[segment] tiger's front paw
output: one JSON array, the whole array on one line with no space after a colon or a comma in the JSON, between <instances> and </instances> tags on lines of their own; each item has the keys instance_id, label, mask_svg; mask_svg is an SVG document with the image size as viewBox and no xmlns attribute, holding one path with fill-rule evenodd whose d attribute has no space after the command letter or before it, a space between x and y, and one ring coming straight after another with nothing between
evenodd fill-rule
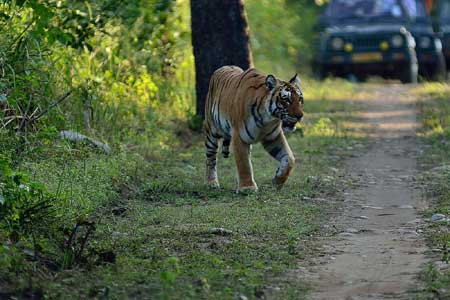
<instances>
[{"instance_id":1,"label":"tiger's front paw","mask_svg":"<svg viewBox=\"0 0 450 300\"><path fill-rule=\"evenodd\" d=\"M220 188L220 184L219 184L218 180L208 180L206 184L209 188L214 189L218 189Z\"/></svg>"},{"instance_id":2,"label":"tiger's front paw","mask_svg":"<svg viewBox=\"0 0 450 300\"><path fill-rule=\"evenodd\" d=\"M237 193L240 194L246 195L256 193L258 190L258 186L257 188L256 184L252 186L248 186L240 187L237 189Z\"/></svg>"},{"instance_id":3,"label":"tiger's front paw","mask_svg":"<svg viewBox=\"0 0 450 300\"><path fill-rule=\"evenodd\" d=\"M274 177L272 180L272 183L274 187L278 190L280 190L283 186L286 180L286 179L278 177Z\"/></svg>"}]
</instances>

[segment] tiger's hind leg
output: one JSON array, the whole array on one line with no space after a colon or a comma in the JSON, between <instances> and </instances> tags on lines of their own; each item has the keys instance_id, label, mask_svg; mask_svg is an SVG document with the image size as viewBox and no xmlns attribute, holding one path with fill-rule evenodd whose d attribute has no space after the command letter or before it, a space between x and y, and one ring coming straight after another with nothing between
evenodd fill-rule
<instances>
[{"instance_id":1,"label":"tiger's hind leg","mask_svg":"<svg viewBox=\"0 0 450 300\"><path fill-rule=\"evenodd\" d=\"M281 131L274 139L268 140L263 140L262 144L265 150L274 158L279 161L279 165L277 169L273 178L272 182L277 189L281 189L284 184L288 178L295 164L295 159L291 150L283 133Z\"/></svg>"},{"instance_id":2,"label":"tiger's hind leg","mask_svg":"<svg viewBox=\"0 0 450 300\"><path fill-rule=\"evenodd\" d=\"M220 187L217 174L217 158L218 144L220 136L212 132L214 129L209 126L205 122L204 129L205 140L206 156L206 184L211 187L216 188Z\"/></svg>"},{"instance_id":3,"label":"tiger's hind leg","mask_svg":"<svg viewBox=\"0 0 450 300\"><path fill-rule=\"evenodd\" d=\"M229 148L231 141L229 137L224 137L222 144L222 154L224 158L228 158L230 153Z\"/></svg>"}]
</instances>

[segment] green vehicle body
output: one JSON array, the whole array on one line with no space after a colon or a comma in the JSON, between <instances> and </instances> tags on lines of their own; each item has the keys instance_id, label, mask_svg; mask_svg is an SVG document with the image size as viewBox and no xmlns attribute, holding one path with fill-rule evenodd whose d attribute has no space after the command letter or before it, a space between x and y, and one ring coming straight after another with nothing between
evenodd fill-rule
<instances>
[{"instance_id":1,"label":"green vehicle body","mask_svg":"<svg viewBox=\"0 0 450 300\"><path fill-rule=\"evenodd\" d=\"M313 69L318 77L334 76L347 77L352 75L363 81L368 75L377 75L387 78L399 79L405 83L416 82L419 74L427 78L433 79L442 73L442 68L446 69L442 53L440 41L432 30L431 23L428 18L422 18L413 22L410 18L375 18L353 17L349 19L324 20L325 15L321 20L322 26L319 36L316 54L313 64ZM343 46L339 48L333 46L336 39L341 39ZM428 44L423 43L428 38ZM378 0L366 0L369 2ZM346 1L344 0L332 0L336 1Z\"/></svg>"},{"instance_id":2,"label":"green vehicle body","mask_svg":"<svg viewBox=\"0 0 450 300\"><path fill-rule=\"evenodd\" d=\"M443 52L445 58L447 69L450 69L450 0L439 0L433 12L434 25L442 42Z\"/></svg>"}]
</instances>

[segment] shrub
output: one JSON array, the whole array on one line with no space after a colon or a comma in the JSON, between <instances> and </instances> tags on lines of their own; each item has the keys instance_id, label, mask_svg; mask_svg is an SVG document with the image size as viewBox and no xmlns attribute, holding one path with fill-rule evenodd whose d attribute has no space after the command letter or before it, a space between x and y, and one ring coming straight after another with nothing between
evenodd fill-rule
<instances>
[{"instance_id":1,"label":"shrub","mask_svg":"<svg viewBox=\"0 0 450 300\"><path fill-rule=\"evenodd\" d=\"M55 214L52 208L54 201L56 201L56 197L45 190L44 186L30 181L25 174L13 171L6 160L0 160L0 228L6 232L11 242L17 242L23 239L32 238L35 252L39 250L38 239L41 236L45 236L48 231L48 225L52 223L55 219Z\"/></svg>"}]
</instances>

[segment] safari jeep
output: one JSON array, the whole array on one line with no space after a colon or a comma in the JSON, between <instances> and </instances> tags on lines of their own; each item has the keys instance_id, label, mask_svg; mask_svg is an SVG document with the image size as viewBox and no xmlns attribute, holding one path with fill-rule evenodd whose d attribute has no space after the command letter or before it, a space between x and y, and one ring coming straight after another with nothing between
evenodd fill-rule
<instances>
[{"instance_id":1,"label":"safari jeep","mask_svg":"<svg viewBox=\"0 0 450 300\"><path fill-rule=\"evenodd\" d=\"M442 40L443 52L445 58L447 69L450 69L450 0L440 0L437 5L433 13L434 17L435 24Z\"/></svg>"},{"instance_id":2,"label":"safari jeep","mask_svg":"<svg viewBox=\"0 0 450 300\"><path fill-rule=\"evenodd\" d=\"M441 43L434 33L422 0L331 0L320 19L321 30L319 39L317 55L314 60L313 67L317 75L322 78L329 75L346 77L352 74L362 81L369 75L377 75L387 78L399 79L404 83L416 82L419 74L430 79L436 79L444 74L445 64L441 50Z\"/></svg>"}]
</instances>

